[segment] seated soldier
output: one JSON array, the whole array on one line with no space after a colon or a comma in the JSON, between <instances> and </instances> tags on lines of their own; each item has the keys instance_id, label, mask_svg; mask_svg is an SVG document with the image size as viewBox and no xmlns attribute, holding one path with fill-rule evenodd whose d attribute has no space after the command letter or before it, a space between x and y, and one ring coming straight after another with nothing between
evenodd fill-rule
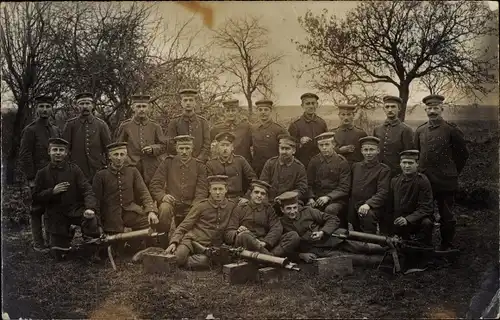
<instances>
[{"instance_id":1,"label":"seated soldier","mask_svg":"<svg viewBox=\"0 0 500 320\"><path fill-rule=\"evenodd\" d=\"M283 227L272 206L267 201L267 196L271 187L268 183L258 180L254 180L251 185L250 201L238 206L234 211L232 215L225 235L226 243L232 245L241 246L249 250L282 257L286 256L291 253L297 246L300 240L295 232L283 233Z\"/></svg>"},{"instance_id":2,"label":"seated soldier","mask_svg":"<svg viewBox=\"0 0 500 320\"><path fill-rule=\"evenodd\" d=\"M99 205L97 211L99 219L105 233L118 233L123 232L125 227L137 230L148 228L150 224L158 224L159 220L156 214L157 210L146 186L137 168L133 166L125 166L128 154L126 142L117 142L107 146L110 165L105 169L99 171L95 176L93 180L93 188ZM162 226L159 226L158 231L169 231L167 230L160 230Z\"/></svg>"},{"instance_id":3,"label":"seated soldier","mask_svg":"<svg viewBox=\"0 0 500 320\"><path fill-rule=\"evenodd\" d=\"M351 177L350 167L346 159L335 152L334 133L330 132L326 132L315 137L320 153L313 157L308 164L307 173L307 178L309 185L309 198L308 205L324 211L325 213L339 217L346 227L347 217L345 217L350 189Z\"/></svg>"},{"instance_id":4,"label":"seated soldier","mask_svg":"<svg viewBox=\"0 0 500 320\"><path fill-rule=\"evenodd\" d=\"M361 146L361 150L364 160L361 162L357 162L352 165L352 185L349 207L348 219L355 230L373 234L377 234L377 226L380 226L380 233L388 234L388 224L387 213L383 211L389 195L390 175L390 169L387 165L380 163L378 158L379 150L379 138L370 136L359 139Z\"/></svg>"},{"instance_id":5,"label":"seated soldier","mask_svg":"<svg viewBox=\"0 0 500 320\"><path fill-rule=\"evenodd\" d=\"M168 230L174 229L180 224L194 204L206 198L207 196L207 181L206 166L199 160L192 157L193 149L193 137L188 135L184 135L173 138L176 142L176 156L167 156L158 167L150 183L150 191L153 198L159 205L159 214L160 224Z\"/></svg>"},{"instance_id":6,"label":"seated soldier","mask_svg":"<svg viewBox=\"0 0 500 320\"><path fill-rule=\"evenodd\" d=\"M433 223L431 220L434 211L433 204L433 196L430 182L425 175L417 172L418 168L419 150L407 150L400 153L401 158L400 165L403 173L391 179L391 205L394 229L394 233L400 236L404 239L408 239L410 235L418 234L420 231L423 235L423 242L431 247L432 243L432 233Z\"/></svg>"},{"instance_id":7,"label":"seated soldier","mask_svg":"<svg viewBox=\"0 0 500 320\"><path fill-rule=\"evenodd\" d=\"M33 198L34 203L42 205L45 209L45 213L47 216L47 230L49 234L50 241L49 241L51 249L69 250L74 234L74 229L72 226L77 225L81 226L83 235L93 237L98 237L102 231L98 227L97 219L95 213L97 201L91 186L81 169L75 164L67 161L69 144L66 140L59 138L51 138L49 141L49 146L48 150L50 158L50 163L38 171L35 178L35 184Z\"/></svg>"},{"instance_id":8,"label":"seated soldier","mask_svg":"<svg viewBox=\"0 0 500 320\"><path fill-rule=\"evenodd\" d=\"M301 206L298 202L298 194L295 192L286 192L278 197L280 201L284 215L281 219L284 233L296 233L300 238L299 246L295 249L298 253L298 258L308 263L317 258L322 257L326 257L334 255L336 251L340 250L355 253L366 253L371 254L378 253L382 253L386 250L379 245L339 239L330 235L339 227L340 221L337 216L327 214L317 209L307 206Z\"/></svg>"},{"instance_id":9,"label":"seated soldier","mask_svg":"<svg viewBox=\"0 0 500 320\"><path fill-rule=\"evenodd\" d=\"M206 163L208 175L228 175L228 192L226 196L230 199L233 199L238 202L245 194L244 181L251 181L257 178L255 173L246 159L242 156L233 154L234 147L233 144L235 137L232 133L226 132L222 132L216 135L215 139L218 145L218 150L217 157L211 160Z\"/></svg>"},{"instance_id":10,"label":"seated soldier","mask_svg":"<svg viewBox=\"0 0 500 320\"><path fill-rule=\"evenodd\" d=\"M175 254L177 265L191 269L204 269L210 266L208 257L200 252L196 251L199 249L192 244L195 241L203 246L219 246L223 243L224 233L232 213L237 204L235 201L226 198L228 176L209 176L209 198L203 200L194 205L186 217L177 228L170 240L170 244L166 250L166 253Z\"/></svg>"}]
</instances>

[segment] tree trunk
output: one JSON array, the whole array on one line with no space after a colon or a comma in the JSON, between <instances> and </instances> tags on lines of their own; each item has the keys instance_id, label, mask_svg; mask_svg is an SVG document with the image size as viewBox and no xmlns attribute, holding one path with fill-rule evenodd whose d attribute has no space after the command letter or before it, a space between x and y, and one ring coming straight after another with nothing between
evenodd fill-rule
<instances>
[{"instance_id":1,"label":"tree trunk","mask_svg":"<svg viewBox=\"0 0 500 320\"><path fill-rule=\"evenodd\" d=\"M250 117L253 113L252 99L251 95L247 95L246 98L247 98L248 110L249 115Z\"/></svg>"},{"instance_id":2,"label":"tree trunk","mask_svg":"<svg viewBox=\"0 0 500 320\"><path fill-rule=\"evenodd\" d=\"M407 105L409 97L409 83L401 83L399 89L399 96L403 101L401 108L399 112L398 116L401 121L404 121L406 113Z\"/></svg>"},{"instance_id":3,"label":"tree trunk","mask_svg":"<svg viewBox=\"0 0 500 320\"><path fill-rule=\"evenodd\" d=\"M8 137L11 141L11 145L10 150L8 154L5 172L6 184L11 185L16 182L16 167L22 131L24 128L30 115L28 105L28 101L27 97L22 97L18 104L18 109L16 113L15 119L12 130L12 137Z\"/></svg>"}]
</instances>

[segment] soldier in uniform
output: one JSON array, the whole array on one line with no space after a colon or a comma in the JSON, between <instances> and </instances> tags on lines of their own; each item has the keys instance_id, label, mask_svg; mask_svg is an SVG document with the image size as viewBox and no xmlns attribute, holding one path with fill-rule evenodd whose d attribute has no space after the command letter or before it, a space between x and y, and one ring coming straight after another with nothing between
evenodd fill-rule
<instances>
[{"instance_id":1,"label":"soldier in uniform","mask_svg":"<svg viewBox=\"0 0 500 320\"><path fill-rule=\"evenodd\" d=\"M63 130L63 138L70 143L70 155L71 161L78 165L84 173L87 178L91 181L96 172L106 165L106 155L107 151L106 146L111 143L111 134L108 125L102 120L93 115L93 111L94 105L92 93L79 93L75 98L80 112L80 116L68 120Z\"/></svg>"},{"instance_id":2,"label":"soldier in uniform","mask_svg":"<svg viewBox=\"0 0 500 320\"><path fill-rule=\"evenodd\" d=\"M214 140L217 135L222 132L230 132L234 134L235 138L233 143L234 147L234 154L242 156L250 163L252 162L251 147L252 140L251 139L251 125L247 122L237 122L236 116L240 109L239 106L239 100L233 99L231 100L223 101L224 111L223 113L224 117L224 123L215 126L211 131L211 140Z\"/></svg>"},{"instance_id":3,"label":"soldier in uniform","mask_svg":"<svg viewBox=\"0 0 500 320\"><path fill-rule=\"evenodd\" d=\"M380 139L380 149L379 158L381 162L387 165L391 168L391 177L398 175L401 171L399 155L401 151L413 149L413 144L414 134L412 129L407 125L399 120L398 115L400 109L403 102L401 98L393 96L385 96L383 99L384 104L383 109L386 115L386 119L384 123L374 128L373 135L374 136Z\"/></svg>"},{"instance_id":4,"label":"soldier in uniform","mask_svg":"<svg viewBox=\"0 0 500 320\"><path fill-rule=\"evenodd\" d=\"M270 192L270 199L273 199L278 195L286 191L296 190L299 194L300 199L303 200L307 195L308 190L306 169L300 161L294 157L297 142L292 136L286 135L279 136L279 156L270 158L265 164L259 180L261 180L271 184L272 188Z\"/></svg>"},{"instance_id":5,"label":"soldier in uniform","mask_svg":"<svg viewBox=\"0 0 500 320\"><path fill-rule=\"evenodd\" d=\"M194 89L181 89L179 93L181 100L181 105L183 110L182 114L173 118L168 124L166 136L168 141L169 153L176 155L175 154L176 150L171 148L176 145L174 142L174 137L181 135L190 135L194 137L194 143L193 156L204 162L208 161L210 149L210 133L208 121L204 118L196 114L196 98L198 94L198 91Z\"/></svg>"},{"instance_id":6,"label":"soldier in uniform","mask_svg":"<svg viewBox=\"0 0 500 320\"><path fill-rule=\"evenodd\" d=\"M257 177L250 165L245 158L239 155L233 154L234 149L233 144L236 136L229 132L220 132L215 138L218 145L218 158L210 160L206 163L208 175L224 175L228 176L228 188L227 197L236 201L239 202L240 198L244 196L246 191L244 188L244 181L251 181L257 178Z\"/></svg>"},{"instance_id":7,"label":"soldier in uniform","mask_svg":"<svg viewBox=\"0 0 500 320\"><path fill-rule=\"evenodd\" d=\"M97 203L94 193L90 184L80 168L75 164L67 161L68 150L69 142L60 138L50 138L48 152L51 159L50 163L40 170L36 174L33 198L34 202L41 205L45 208L47 217L47 230L50 235L50 247L57 249L69 249L71 241L74 235L74 229L71 228L72 225L81 225L83 234L94 237L99 235L101 232L98 227L97 219L95 214Z\"/></svg>"},{"instance_id":8,"label":"soldier in uniform","mask_svg":"<svg viewBox=\"0 0 500 320\"><path fill-rule=\"evenodd\" d=\"M345 157L351 166L353 163L362 161L363 157L361 153L361 149L359 139L367 136L367 133L362 129L353 125L354 116L356 109L356 105L343 104L338 106L339 112L339 117L341 121L341 125L338 127L331 130L335 133L336 147L336 152Z\"/></svg>"},{"instance_id":9,"label":"soldier in uniform","mask_svg":"<svg viewBox=\"0 0 500 320\"><path fill-rule=\"evenodd\" d=\"M34 182L36 173L50 162L50 157L48 153L49 139L59 137L60 133L57 127L49 122L53 112L53 99L46 96L40 96L35 98L36 112L38 117L23 130L20 146L19 155L20 168L24 174L33 194ZM30 212L31 220L31 227L33 239L34 250L38 252L48 252L44 240L42 226L42 219L44 208L40 206L33 205Z\"/></svg>"},{"instance_id":10,"label":"soldier in uniform","mask_svg":"<svg viewBox=\"0 0 500 320\"><path fill-rule=\"evenodd\" d=\"M314 141L314 137L327 131L327 126L325 120L318 116L316 113L319 98L316 94L310 93L305 93L300 97L301 101L301 105L304 110L303 116L291 123L288 130L290 135L300 142L296 156L299 161L307 168L309 162L312 157L319 153L317 146Z\"/></svg>"},{"instance_id":11,"label":"soldier in uniform","mask_svg":"<svg viewBox=\"0 0 500 320\"><path fill-rule=\"evenodd\" d=\"M290 234L296 234L299 239L299 245L295 251L298 252L298 257L291 256L294 258L298 258L308 263L317 258L322 257L326 257L334 255L336 250L346 251L356 253L383 253L384 249L381 246L373 244L344 240L330 236L339 227L340 221L337 216L327 214L315 208L307 206L301 206L298 202L298 194L292 191L284 193L277 197L280 201L284 215L281 219L283 227L283 232Z\"/></svg>"},{"instance_id":12,"label":"soldier in uniform","mask_svg":"<svg viewBox=\"0 0 500 320\"><path fill-rule=\"evenodd\" d=\"M241 246L249 250L281 257L291 254L298 245L300 240L298 236L295 232L283 233L283 227L271 204L267 203L267 196L271 186L267 182L254 180L251 185L250 201L236 208L231 216L225 236L226 242L231 245Z\"/></svg>"},{"instance_id":13,"label":"soldier in uniform","mask_svg":"<svg viewBox=\"0 0 500 320\"><path fill-rule=\"evenodd\" d=\"M117 132L117 142L128 142L128 163L137 167L143 178L146 185L149 183L159 164L159 156L166 151L165 140L161 126L155 122L148 118L148 114L150 107L150 96L144 95L136 95L131 97L134 114L132 119L125 120L120 126Z\"/></svg>"},{"instance_id":14,"label":"soldier in uniform","mask_svg":"<svg viewBox=\"0 0 500 320\"><path fill-rule=\"evenodd\" d=\"M171 239L168 247L165 253L175 254L177 265L191 269L207 269L210 265L209 257L197 251L197 247L193 245L193 241L195 241L203 246L219 246L223 243L225 231L233 211L237 205L237 203L225 197L227 190L227 176L208 176L210 186L209 193L209 197L195 204L185 219L177 228Z\"/></svg>"},{"instance_id":15,"label":"soldier in uniform","mask_svg":"<svg viewBox=\"0 0 500 320\"><path fill-rule=\"evenodd\" d=\"M380 140L372 136L368 136L360 139L361 148L361 152L364 158L363 162L357 162L352 165L352 186L349 207L348 220L353 226L354 230L373 234L377 233L377 223L379 223L381 233L387 234L390 222L384 209L389 196L390 176L390 169L387 165L380 163L378 157Z\"/></svg>"},{"instance_id":16,"label":"soldier in uniform","mask_svg":"<svg viewBox=\"0 0 500 320\"><path fill-rule=\"evenodd\" d=\"M404 239L409 239L410 235L422 232L424 236L423 240L425 244L432 245L432 235L433 223L431 220L433 217L433 198L431 185L428 179L424 174L418 173L418 166L419 150L406 150L401 153L400 165L403 173L391 179L391 190L389 203L391 210L391 216L393 220L394 233L400 236Z\"/></svg>"},{"instance_id":17,"label":"soldier in uniform","mask_svg":"<svg viewBox=\"0 0 500 320\"><path fill-rule=\"evenodd\" d=\"M455 233L456 219L452 211L454 203L454 193L458 188L458 177L465 165L469 155L462 131L455 124L445 121L442 117L444 97L439 95L429 95L422 100L426 106L425 108L429 121L417 128L415 135L415 147L420 151L419 166L420 170L426 175L431 183L434 198L437 202L440 217L441 245L441 249L445 250L452 247L452 243Z\"/></svg>"},{"instance_id":18,"label":"soldier in uniform","mask_svg":"<svg viewBox=\"0 0 500 320\"><path fill-rule=\"evenodd\" d=\"M187 214L193 205L207 197L208 190L207 181L207 170L202 161L192 156L194 143L194 137L187 135L182 135L174 138L176 145L176 156L168 156L158 167L150 183L150 191L153 198L159 205L159 215L160 223L166 230L170 230L172 221L174 218L174 228L180 224Z\"/></svg>"},{"instance_id":19,"label":"soldier in uniform","mask_svg":"<svg viewBox=\"0 0 500 320\"><path fill-rule=\"evenodd\" d=\"M126 166L127 154L127 143L123 142L118 142L107 145L110 165L96 174L93 181L93 189L98 202L97 211L97 215L105 233L118 233L123 232L125 227L137 230L148 228L150 224L157 224L159 221L156 213L157 210L146 186L138 170L133 166Z\"/></svg>"},{"instance_id":20,"label":"soldier in uniform","mask_svg":"<svg viewBox=\"0 0 500 320\"><path fill-rule=\"evenodd\" d=\"M278 155L278 142L279 144L278 135L287 134L286 129L272 120L271 115L273 104L272 100L260 100L255 103L256 107L256 111L259 121L252 129L252 146L253 150L252 161L252 166L258 176L261 173L264 165L267 160Z\"/></svg>"},{"instance_id":21,"label":"soldier in uniform","mask_svg":"<svg viewBox=\"0 0 500 320\"><path fill-rule=\"evenodd\" d=\"M335 152L334 135L332 132L325 132L315 138L319 147L320 153L312 158L307 169L307 178L309 185L308 205L324 211L325 213L339 217L345 226L347 226L347 217L346 217L349 192L350 191L351 175L349 164L345 158Z\"/></svg>"}]
</instances>

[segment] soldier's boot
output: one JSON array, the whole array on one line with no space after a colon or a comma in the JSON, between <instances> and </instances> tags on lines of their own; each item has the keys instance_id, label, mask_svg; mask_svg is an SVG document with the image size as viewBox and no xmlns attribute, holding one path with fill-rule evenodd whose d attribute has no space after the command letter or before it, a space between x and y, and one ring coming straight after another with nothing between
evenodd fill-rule
<instances>
[{"instance_id":1,"label":"soldier's boot","mask_svg":"<svg viewBox=\"0 0 500 320\"><path fill-rule=\"evenodd\" d=\"M439 246L439 250L443 251L448 250L453 248L453 247L452 243L455 235L456 221L444 222L445 221L441 222L440 230L441 236L441 245Z\"/></svg>"},{"instance_id":2,"label":"soldier's boot","mask_svg":"<svg viewBox=\"0 0 500 320\"><path fill-rule=\"evenodd\" d=\"M278 245L271 250L271 255L278 257L283 257L287 254L286 253L284 249L281 245Z\"/></svg>"},{"instance_id":3,"label":"soldier's boot","mask_svg":"<svg viewBox=\"0 0 500 320\"><path fill-rule=\"evenodd\" d=\"M41 208L33 208L30 213L31 221L31 229L33 240L33 246L34 250L38 252L45 253L49 252L49 250L45 243L44 236L43 238L42 215Z\"/></svg>"}]
</instances>

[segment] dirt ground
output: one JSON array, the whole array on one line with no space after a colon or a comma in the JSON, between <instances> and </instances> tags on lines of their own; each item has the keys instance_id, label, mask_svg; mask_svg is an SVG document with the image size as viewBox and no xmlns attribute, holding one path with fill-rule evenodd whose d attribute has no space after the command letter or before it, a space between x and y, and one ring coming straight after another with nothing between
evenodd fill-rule
<instances>
[{"instance_id":1,"label":"dirt ground","mask_svg":"<svg viewBox=\"0 0 500 320\"><path fill-rule=\"evenodd\" d=\"M89 318L93 319L142 318L204 318L211 313L217 318L387 318L395 319L414 318L432 318L436 319L464 317L471 298L479 287L482 274L492 263L498 263L498 206L486 201L480 205L471 203L474 199L460 199L455 211L459 219L456 244L463 251L459 260L455 265L445 268L402 276L393 276L376 270L355 268L354 274L343 278L321 279L311 277L304 273L289 273L282 282L275 284L251 284L232 286L224 283L221 274L215 271L200 272L178 271L163 276L144 274L141 264L133 264L127 260L117 260L118 271L113 271L108 263L101 265L79 260L66 261L57 263L48 256L37 254L32 250L29 230L24 225L26 218L15 213L24 210L25 202L19 188L4 189L2 249L3 267L2 273L3 311L9 313L11 319L24 318ZM477 181L486 179L498 189L498 172L497 142L471 146L471 158L461 184L469 186L478 185ZM469 196L468 192L462 194L461 198Z\"/></svg>"}]
</instances>

